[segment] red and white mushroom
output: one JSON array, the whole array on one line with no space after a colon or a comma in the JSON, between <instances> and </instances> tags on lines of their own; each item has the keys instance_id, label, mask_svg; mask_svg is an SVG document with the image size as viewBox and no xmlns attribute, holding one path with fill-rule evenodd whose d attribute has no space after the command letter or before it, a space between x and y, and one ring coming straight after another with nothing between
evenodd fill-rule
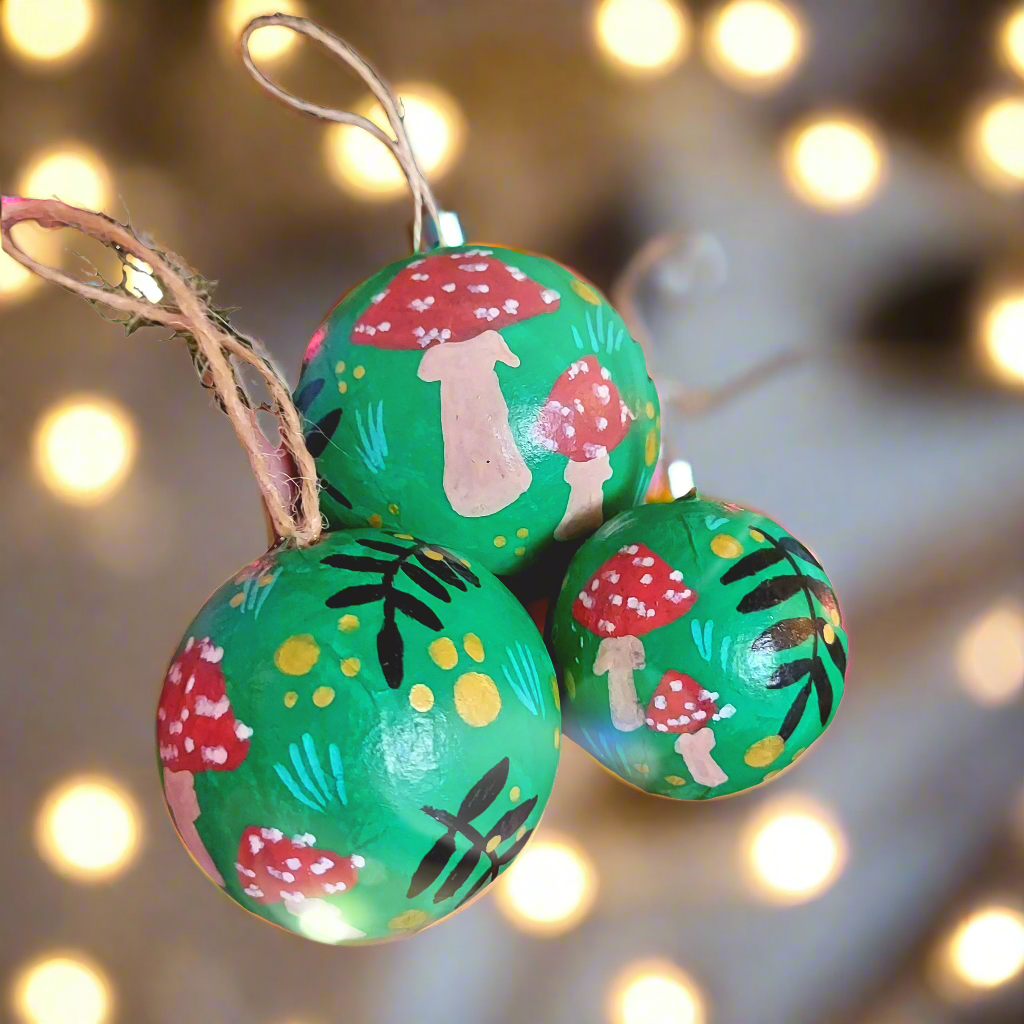
<instances>
[{"instance_id":1,"label":"red and white mushroom","mask_svg":"<svg viewBox=\"0 0 1024 1024\"><path fill-rule=\"evenodd\" d=\"M323 898L349 890L356 885L359 870L366 862L358 855L342 856L330 850L317 847L315 837L307 833L287 838L280 829L251 826L241 836L236 865L239 882L247 896L264 905L283 903L290 914L315 922L316 938L327 932L332 941L363 937L365 933L343 922L339 908Z\"/></svg>"},{"instance_id":2,"label":"red and white mushroom","mask_svg":"<svg viewBox=\"0 0 1024 1024\"><path fill-rule=\"evenodd\" d=\"M195 823L200 813L194 787L194 774L205 771L231 771L238 767L248 754L251 729L235 718L227 694L221 664L224 651L208 638L189 638L183 652L172 662L164 681L157 712L157 733L159 754L163 767L165 797L179 835L196 862L218 884L223 886L224 881L198 834Z\"/></svg>"},{"instance_id":3,"label":"red and white mushroom","mask_svg":"<svg viewBox=\"0 0 1024 1024\"><path fill-rule=\"evenodd\" d=\"M445 466L442 486L454 510L464 517L489 516L508 506L529 488L532 478L510 429L508 409L494 368L497 361L516 368L521 363L498 332L505 327L559 308L559 293L530 280L521 270L498 259L488 249L473 249L430 256L409 263L371 303L354 324L350 341L391 350L424 350L417 374L422 381L440 381L441 424Z\"/></svg>"},{"instance_id":4,"label":"red and white mushroom","mask_svg":"<svg viewBox=\"0 0 1024 1024\"><path fill-rule=\"evenodd\" d=\"M603 522L603 485L612 475L609 454L624 438L634 415L622 400L608 370L593 356L587 356L572 363L557 379L538 417L535 429L539 444L568 458L563 477L571 488L566 510L554 533L556 539L564 540L595 530Z\"/></svg>"},{"instance_id":5,"label":"red and white mushroom","mask_svg":"<svg viewBox=\"0 0 1024 1024\"><path fill-rule=\"evenodd\" d=\"M634 731L645 724L645 712L638 699L632 670L645 667L645 651L639 637L674 621L689 611L697 598L696 592L685 584L681 574L643 544L629 544L605 561L590 578L571 606L573 618L592 633L602 638L593 667L595 674L608 674L609 701L612 724L618 731Z\"/></svg>"},{"instance_id":6,"label":"red and white mushroom","mask_svg":"<svg viewBox=\"0 0 1024 1024\"><path fill-rule=\"evenodd\" d=\"M682 756L694 782L714 788L728 780L726 775L710 754L716 743L710 723L731 716L735 710L729 703L719 708L716 702L720 694L706 690L692 677L670 670L664 674L647 707L645 720L648 727L658 732L679 733L673 749Z\"/></svg>"}]
</instances>

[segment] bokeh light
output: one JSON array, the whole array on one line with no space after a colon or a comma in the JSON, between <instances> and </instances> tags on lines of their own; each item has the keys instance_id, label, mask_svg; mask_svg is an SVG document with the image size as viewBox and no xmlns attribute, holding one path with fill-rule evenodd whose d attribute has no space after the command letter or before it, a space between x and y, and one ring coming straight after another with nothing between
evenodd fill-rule
<instances>
[{"instance_id":1,"label":"bokeh light","mask_svg":"<svg viewBox=\"0 0 1024 1024\"><path fill-rule=\"evenodd\" d=\"M67 59L84 51L93 37L97 19L95 5L91 0L5 0L0 6L0 25L5 43L12 53L27 61L50 66L62 65Z\"/></svg>"},{"instance_id":2,"label":"bokeh light","mask_svg":"<svg viewBox=\"0 0 1024 1024\"><path fill-rule=\"evenodd\" d=\"M405 109L404 124L421 170L431 178L439 177L452 166L461 151L464 135L464 120L454 100L436 87L423 84L410 84L396 88ZM350 125L331 125L325 132L325 154L330 175L339 185L359 194L386 198L402 192L407 186L401 168L386 146L363 129ZM392 134L383 110L376 101L368 97L354 110Z\"/></svg>"},{"instance_id":3,"label":"bokeh light","mask_svg":"<svg viewBox=\"0 0 1024 1024\"><path fill-rule=\"evenodd\" d=\"M1024 77L1024 4L1007 15L1001 26L999 33L999 48L1003 57L1011 68L1017 73Z\"/></svg>"},{"instance_id":4,"label":"bokeh light","mask_svg":"<svg viewBox=\"0 0 1024 1024\"><path fill-rule=\"evenodd\" d=\"M1003 705L1016 697L1024 687L1024 610L1011 600L996 605L976 620L966 629L957 646L956 665L961 685L977 703L987 706Z\"/></svg>"},{"instance_id":5,"label":"bokeh light","mask_svg":"<svg viewBox=\"0 0 1024 1024\"><path fill-rule=\"evenodd\" d=\"M688 461L677 459L670 463L667 470L670 490L673 497L677 498L682 496L688 492L695 486L692 466Z\"/></svg>"},{"instance_id":6,"label":"bokeh light","mask_svg":"<svg viewBox=\"0 0 1024 1024\"><path fill-rule=\"evenodd\" d=\"M626 968L613 983L609 999L609 1018L612 1024L702 1024L704 1017L702 998L698 988L692 979L671 962L656 960L635 963Z\"/></svg>"},{"instance_id":7,"label":"bokeh light","mask_svg":"<svg viewBox=\"0 0 1024 1024\"><path fill-rule=\"evenodd\" d=\"M884 150L878 133L865 122L847 115L823 115L802 123L787 134L782 147L783 170L790 187L805 202L827 211L840 212L859 208L873 198L882 182L885 166Z\"/></svg>"},{"instance_id":8,"label":"bokeh light","mask_svg":"<svg viewBox=\"0 0 1024 1024\"><path fill-rule=\"evenodd\" d=\"M137 851L139 839L137 816L131 801L115 783L105 779L82 778L67 781L46 797L37 816L36 837L40 853L55 870L80 880L100 880L114 876L128 866Z\"/></svg>"},{"instance_id":9,"label":"bokeh light","mask_svg":"<svg viewBox=\"0 0 1024 1024\"><path fill-rule=\"evenodd\" d=\"M124 287L135 296L149 301L155 304L159 303L164 295L159 283L152 273L152 267L147 263L129 256L124 267Z\"/></svg>"},{"instance_id":10,"label":"bokeh light","mask_svg":"<svg viewBox=\"0 0 1024 1024\"><path fill-rule=\"evenodd\" d=\"M1005 96L992 99L979 107L969 122L967 138L968 156L979 178L986 184L994 188L1008 191L1024 188L1024 96Z\"/></svg>"},{"instance_id":11,"label":"bokeh light","mask_svg":"<svg viewBox=\"0 0 1024 1024\"><path fill-rule=\"evenodd\" d=\"M99 156L87 149L72 145L53 149L39 155L32 160L21 175L18 192L22 196L47 199L55 197L68 204L92 210L102 210L110 201L112 192L109 172Z\"/></svg>"},{"instance_id":12,"label":"bokeh light","mask_svg":"<svg viewBox=\"0 0 1024 1024\"><path fill-rule=\"evenodd\" d=\"M236 50L242 33L247 24L257 16L278 13L303 17L307 12L294 0L223 0L218 13L223 37L230 50ZM249 52L255 61L275 61L289 53L300 39L300 35L287 27L269 26L256 30L249 39Z\"/></svg>"},{"instance_id":13,"label":"bokeh light","mask_svg":"<svg viewBox=\"0 0 1024 1024\"><path fill-rule=\"evenodd\" d=\"M845 861L845 839L839 825L821 808L808 802L786 802L769 806L758 815L751 828L745 844L749 875L757 893L772 902L795 903L809 900L826 891L841 874Z\"/></svg>"},{"instance_id":14,"label":"bokeh light","mask_svg":"<svg viewBox=\"0 0 1024 1024\"><path fill-rule=\"evenodd\" d=\"M1024 287L992 295L980 311L978 336L983 360L993 376L1005 383L1018 386L1024 385Z\"/></svg>"},{"instance_id":15,"label":"bokeh light","mask_svg":"<svg viewBox=\"0 0 1024 1024\"><path fill-rule=\"evenodd\" d=\"M779 83L795 70L805 52L805 31L802 21L792 9L776 0L731 0L713 13L707 21L704 34L705 55L712 69L724 79L738 86L749 88L767 88Z\"/></svg>"},{"instance_id":16,"label":"bokeh light","mask_svg":"<svg viewBox=\"0 0 1024 1024\"><path fill-rule=\"evenodd\" d=\"M566 838L549 836L535 840L512 862L495 887L497 904L505 916L520 929L535 934L551 935L564 933L584 919L592 907L596 896L596 871L590 858L577 844Z\"/></svg>"},{"instance_id":17,"label":"bokeh light","mask_svg":"<svg viewBox=\"0 0 1024 1024\"><path fill-rule=\"evenodd\" d=\"M112 996L109 984L98 969L76 955L59 955L45 958L26 968L15 982L12 1001L17 1019L24 1024L105 1024L111 1012Z\"/></svg>"},{"instance_id":18,"label":"bokeh light","mask_svg":"<svg viewBox=\"0 0 1024 1024\"><path fill-rule=\"evenodd\" d=\"M976 910L957 925L948 938L940 956L940 963L949 980L956 986L964 986L970 989L991 989L1010 982L1024 971L1024 917L1018 909L1001 905L991 905Z\"/></svg>"},{"instance_id":19,"label":"bokeh light","mask_svg":"<svg viewBox=\"0 0 1024 1024\"><path fill-rule=\"evenodd\" d=\"M617 68L636 73L656 74L665 72L676 66L685 56L690 44L692 32L687 12L669 0L603 0L597 8L594 17L594 30L598 46Z\"/></svg>"},{"instance_id":20,"label":"bokeh light","mask_svg":"<svg viewBox=\"0 0 1024 1024\"><path fill-rule=\"evenodd\" d=\"M43 481L56 495L72 503L92 504L112 494L126 477L134 460L135 442L134 428L128 416L118 407L103 398L74 398L54 407L43 416L36 430L35 445L36 467Z\"/></svg>"},{"instance_id":21,"label":"bokeh light","mask_svg":"<svg viewBox=\"0 0 1024 1024\"><path fill-rule=\"evenodd\" d=\"M42 280L6 253L0 248L0 307L23 300L32 293L42 284ZM29 222L22 222L14 226L11 233L14 242L21 250L41 263L52 266L59 262L59 241L57 232L49 231Z\"/></svg>"}]
</instances>

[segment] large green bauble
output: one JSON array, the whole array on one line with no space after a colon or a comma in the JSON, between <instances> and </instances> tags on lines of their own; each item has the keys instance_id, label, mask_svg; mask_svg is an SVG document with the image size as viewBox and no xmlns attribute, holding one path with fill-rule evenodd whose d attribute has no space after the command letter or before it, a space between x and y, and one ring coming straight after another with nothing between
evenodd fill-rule
<instances>
[{"instance_id":1,"label":"large green bauble","mask_svg":"<svg viewBox=\"0 0 1024 1024\"><path fill-rule=\"evenodd\" d=\"M695 492L674 502L641 506L606 523L574 556L552 617L552 650L562 673L564 731L607 768L643 791L682 800L702 800L743 791L779 773L819 737L833 717L842 693L847 656L838 603L825 571L810 550L767 517L735 505L697 497Z\"/></svg>"},{"instance_id":2,"label":"large green bauble","mask_svg":"<svg viewBox=\"0 0 1024 1024\"><path fill-rule=\"evenodd\" d=\"M200 866L242 907L284 928L327 943L371 942L414 932L447 916L485 888L523 848L540 817L553 784L560 740L559 698L553 668L540 635L524 609L498 580L470 559L406 535L365 529L331 534L307 550L281 545L246 567L212 596L187 630L164 681L156 718L165 796L180 836Z\"/></svg>"},{"instance_id":3,"label":"large green bauble","mask_svg":"<svg viewBox=\"0 0 1024 1024\"><path fill-rule=\"evenodd\" d=\"M459 549L500 577L549 581L560 578L578 538L588 535L606 519L638 502L647 489L660 448L658 399L639 344L630 337L621 318L594 287L551 259L491 246L461 246L404 259L385 268L347 294L311 339L295 396L323 482L322 506L333 528L381 524L427 537L457 538Z\"/></svg>"}]
</instances>

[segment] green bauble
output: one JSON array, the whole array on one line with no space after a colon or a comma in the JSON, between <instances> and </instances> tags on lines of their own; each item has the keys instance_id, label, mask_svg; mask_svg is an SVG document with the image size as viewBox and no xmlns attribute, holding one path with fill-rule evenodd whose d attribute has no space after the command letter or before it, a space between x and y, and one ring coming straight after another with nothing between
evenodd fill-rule
<instances>
[{"instance_id":1,"label":"green bauble","mask_svg":"<svg viewBox=\"0 0 1024 1024\"><path fill-rule=\"evenodd\" d=\"M386 267L344 297L311 339L295 396L324 485L321 504L333 528L381 524L427 537L457 537L465 554L502 578L558 580L575 546L567 542L590 534L606 519L642 500L653 472L660 445L658 399L639 346L612 307L592 286L552 260L506 249L461 246L405 259Z\"/></svg>"},{"instance_id":2,"label":"green bauble","mask_svg":"<svg viewBox=\"0 0 1024 1024\"><path fill-rule=\"evenodd\" d=\"M683 800L703 800L743 791L779 773L819 737L831 720L842 695L847 653L838 604L830 582L813 554L772 520L739 506L700 498L693 492L673 503L645 505L618 515L583 545L573 559L552 618L552 651L562 673L565 733L621 778L646 792Z\"/></svg>"},{"instance_id":3,"label":"green bauble","mask_svg":"<svg viewBox=\"0 0 1024 1024\"><path fill-rule=\"evenodd\" d=\"M327 535L311 549L279 546L248 566L215 593L191 623L166 676L157 713L158 746L167 802L181 838L201 867L242 907L282 927L326 943L371 942L414 932L452 913L488 885L523 848L539 819L553 785L560 739L559 691L544 643L524 609L489 572L449 550L402 535L365 529Z\"/></svg>"}]
</instances>

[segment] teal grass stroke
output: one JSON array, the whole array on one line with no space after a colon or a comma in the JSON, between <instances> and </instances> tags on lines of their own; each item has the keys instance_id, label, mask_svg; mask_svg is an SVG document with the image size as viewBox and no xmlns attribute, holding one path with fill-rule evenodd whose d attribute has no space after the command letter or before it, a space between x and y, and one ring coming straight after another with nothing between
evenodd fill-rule
<instances>
[{"instance_id":1,"label":"teal grass stroke","mask_svg":"<svg viewBox=\"0 0 1024 1024\"><path fill-rule=\"evenodd\" d=\"M520 643L516 643L517 658L511 648L505 647L512 670L506 665L501 666L507 682L520 701L531 714L546 717L541 687L535 662L531 651Z\"/></svg>"},{"instance_id":2,"label":"teal grass stroke","mask_svg":"<svg viewBox=\"0 0 1024 1024\"><path fill-rule=\"evenodd\" d=\"M325 812L329 804L338 799L343 806L347 804L343 766L339 747L332 742L328 747L329 779L322 766L312 736L308 733L302 735L301 751L298 743L289 744L289 753L293 774L286 765L279 763L274 764L275 772L294 798L314 811Z\"/></svg>"},{"instance_id":3,"label":"teal grass stroke","mask_svg":"<svg viewBox=\"0 0 1024 1024\"><path fill-rule=\"evenodd\" d=\"M593 318L588 310L586 314L586 323L591 349L594 353L599 353L603 350L607 353L618 351L625 336L624 328L615 324L611 317L604 323L603 305L598 307ZM580 332L576 326L572 325L571 329L576 346L581 351L585 349L585 342Z\"/></svg>"},{"instance_id":4,"label":"teal grass stroke","mask_svg":"<svg viewBox=\"0 0 1024 1024\"><path fill-rule=\"evenodd\" d=\"M375 416L372 402L367 408L365 428L360 411L355 411L356 424L360 439L359 454L369 470L375 474L385 469L385 460L389 453L386 436L383 425L383 399L377 403Z\"/></svg>"}]
</instances>

